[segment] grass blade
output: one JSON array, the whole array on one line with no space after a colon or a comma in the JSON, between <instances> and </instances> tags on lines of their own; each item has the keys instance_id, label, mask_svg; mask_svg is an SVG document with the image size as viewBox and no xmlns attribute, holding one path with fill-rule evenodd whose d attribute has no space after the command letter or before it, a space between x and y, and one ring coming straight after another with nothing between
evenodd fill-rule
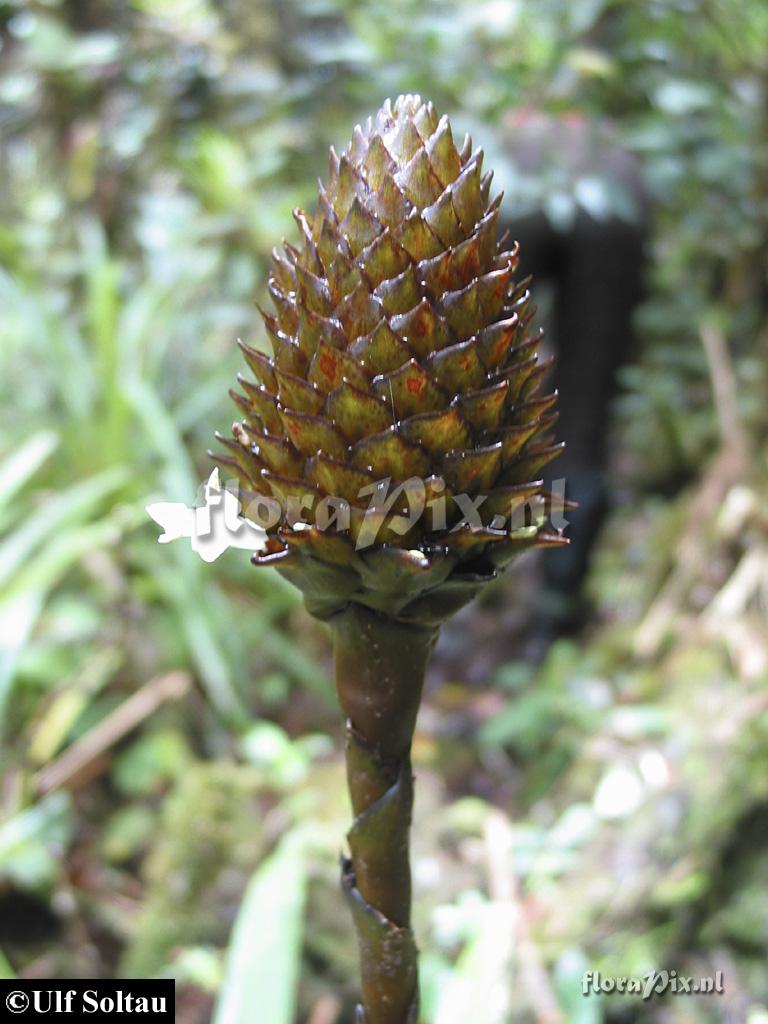
<instances>
[{"instance_id":1,"label":"grass blade","mask_svg":"<svg viewBox=\"0 0 768 1024\"><path fill-rule=\"evenodd\" d=\"M278 1024L293 1024L295 1018L296 994L301 956L304 906L306 895L306 867L304 841L296 831L288 834L267 861L258 868L248 887L234 927L229 950L224 986L213 1019L213 1024L252 1024L257 1020Z\"/></svg>"},{"instance_id":2,"label":"grass blade","mask_svg":"<svg viewBox=\"0 0 768 1024\"><path fill-rule=\"evenodd\" d=\"M70 811L71 803L67 793L57 792L22 810L0 825L0 867L28 843L43 836L48 829L66 820Z\"/></svg>"},{"instance_id":3,"label":"grass blade","mask_svg":"<svg viewBox=\"0 0 768 1024\"><path fill-rule=\"evenodd\" d=\"M127 478L127 471L120 467L115 467L77 484L55 496L27 518L25 522L0 544L0 588L7 584L17 571L48 537L55 536L73 523L87 521L103 500L121 486Z\"/></svg>"},{"instance_id":4,"label":"grass blade","mask_svg":"<svg viewBox=\"0 0 768 1024\"><path fill-rule=\"evenodd\" d=\"M58 445L58 437L51 431L40 431L34 435L0 465L0 508L5 508L27 482L38 470Z\"/></svg>"},{"instance_id":5,"label":"grass blade","mask_svg":"<svg viewBox=\"0 0 768 1024\"><path fill-rule=\"evenodd\" d=\"M12 589L0 598L0 735L4 727L4 711L11 688L16 663L30 636L40 614L49 590L68 569L87 553L99 547L116 543L120 536L120 530L113 520L106 519L88 526L74 528L55 538L16 575Z\"/></svg>"},{"instance_id":6,"label":"grass blade","mask_svg":"<svg viewBox=\"0 0 768 1024\"><path fill-rule=\"evenodd\" d=\"M435 1015L435 1024L464 1024L471 1019L486 1024L501 1024L509 1018L508 994L516 920L514 905L506 902L489 902L479 910L476 932L459 958L454 971L447 980L440 994Z\"/></svg>"},{"instance_id":7,"label":"grass blade","mask_svg":"<svg viewBox=\"0 0 768 1024\"><path fill-rule=\"evenodd\" d=\"M0 980L14 980L16 976L7 958L0 949Z\"/></svg>"}]
</instances>

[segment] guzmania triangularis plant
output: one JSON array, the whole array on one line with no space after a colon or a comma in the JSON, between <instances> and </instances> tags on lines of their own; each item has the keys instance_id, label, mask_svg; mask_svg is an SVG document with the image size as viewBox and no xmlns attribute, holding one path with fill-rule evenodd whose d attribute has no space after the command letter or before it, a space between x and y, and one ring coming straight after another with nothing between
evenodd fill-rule
<instances>
[{"instance_id":1,"label":"guzmania triangularis plant","mask_svg":"<svg viewBox=\"0 0 768 1024\"><path fill-rule=\"evenodd\" d=\"M551 504L538 472L561 448L550 440L555 394L541 394L548 362L539 358L541 334L527 331L533 314L527 281L516 283L517 248L505 249L497 231L501 197L491 198L491 174L482 172L482 150L455 146L449 121L416 95L386 103L354 136L341 157L331 150L328 184L320 187L316 215L296 211L300 242L274 251L269 287L275 313L262 312L273 354L240 343L255 381L239 378L243 393L232 393L243 414L217 461L238 477L247 518L260 520L260 509L271 509L266 550L254 556L255 565L273 567L302 591L309 611L332 627L338 696L345 719L348 781L354 815L341 875L359 939L363 1000L357 1018L366 1024L416 1024L418 1013L417 951L411 926L409 831L414 793L410 751L427 663L440 626L524 549L567 543L551 524Z\"/></svg>"}]
</instances>

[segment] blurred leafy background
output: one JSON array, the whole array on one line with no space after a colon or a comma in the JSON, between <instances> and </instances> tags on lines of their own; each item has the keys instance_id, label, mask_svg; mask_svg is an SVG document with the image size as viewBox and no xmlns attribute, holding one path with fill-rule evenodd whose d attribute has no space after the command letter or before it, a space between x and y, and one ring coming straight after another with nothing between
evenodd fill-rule
<instances>
[{"instance_id":1,"label":"blurred leafy background","mask_svg":"<svg viewBox=\"0 0 768 1024\"><path fill-rule=\"evenodd\" d=\"M638 313L639 357L623 371L612 445L617 502L589 576L594 618L580 637L555 643L540 666L528 665L507 642L485 671L470 671L481 638L510 630L508 609L526 603L530 577L524 568L451 631L448 653L437 659L417 740L416 918L424 971L426 1024L768 1022L768 629L768 520L765 515L768 359L768 7L760 0L452 0L0 0L0 381L0 977L176 977L180 1022L349 1024L357 961L337 890L337 853L348 815L326 640L286 583L232 551L210 568L178 545L160 549L143 505L159 498L192 502L209 469L205 454L213 430L233 418L226 392L239 366L235 337L260 342L253 302L263 294L269 248L292 229L291 208L309 204L330 142L344 146L352 125L393 94L420 90L483 144L508 205L563 206L561 181L522 182L504 155L503 114L520 106L609 117L644 163L654 206L646 299ZM724 972L725 994L649 1001L582 996L582 971L634 976L661 967L696 976Z\"/></svg>"}]
</instances>

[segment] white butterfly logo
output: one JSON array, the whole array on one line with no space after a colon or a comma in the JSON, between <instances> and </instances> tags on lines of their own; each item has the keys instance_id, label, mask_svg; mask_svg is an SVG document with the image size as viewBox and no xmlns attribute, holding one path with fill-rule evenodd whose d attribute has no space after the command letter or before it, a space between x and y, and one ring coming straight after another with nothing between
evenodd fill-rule
<instances>
[{"instance_id":1,"label":"white butterfly logo","mask_svg":"<svg viewBox=\"0 0 768 1024\"><path fill-rule=\"evenodd\" d=\"M267 535L263 528L240 515L240 500L234 492L221 485L218 468L214 468L204 488L205 504L191 508L182 503L170 502L158 502L146 506L147 513L164 531L158 539L160 543L168 543L179 538L190 537L192 549L206 562L212 562L230 547L260 552L266 548Z\"/></svg>"}]
</instances>

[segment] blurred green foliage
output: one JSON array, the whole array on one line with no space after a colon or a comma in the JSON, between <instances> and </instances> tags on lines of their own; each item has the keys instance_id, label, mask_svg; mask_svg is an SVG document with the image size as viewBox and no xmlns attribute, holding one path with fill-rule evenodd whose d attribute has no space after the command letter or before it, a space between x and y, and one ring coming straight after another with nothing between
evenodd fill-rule
<instances>
[{"instance_id":1,"label":"blurred green foliage","mask_svg":"<svg viewBox=\"0 0 768 1024\"><path fill-rule=\"evenodd\" d=\"M559 1011L569 1024L630 1020L621 1001L585 1000L579 994L583 969L626 974L656 967L729 976L726 1006L667 1001L664 1022L766 1019L763 841L768 782L764 773L767 668L763 657L768 594L741 601L747 579L765 580L766 391L768 390L768 9L761 0L0 0L0 918L17 919L20 900L32 900L40 927L18 933L0 927L0 970L95 977L123 972L173 974L181 983L180 1019L204 1019L250 992L244 952L259 936L259 921L282 930L264 954L275 956L270 995L280 1019L350 1021L355 956L334 892L338 838L346 826L326 640L278 576L252 571L241 552L204 568L188 550L160 548L143 505L164 498L192 503L208 471L205 448L232 413L225 394L238 367L238 335L259 344L252 301L262 296L270 246L291 230L291 209L310 204L329 142L344 144L352 123L376 109L386 95L419 90L483 143L510 211L528 204L552 210L596 199L555 170L538 182L523 179L505 156L504 114L512 108L577 111L613 121L626 145L642 156L654 206L647 295L639 314L640 353L622 375L615 455L627 500L609 527L590 584L599 615L586 644L556 645L541 671L508 663L487 695L457 684L467 725L456 736L425 733L416 745L423 796L416 864L420 943L425 949L425 1020L452 1024L479 993L514 990L514 1001L490 998L478 1024L505 1024ZM723 342L736 407L732 411L749 442L749 462L728 492L723 522L718 500L698 515L703 540L688 523L695 500L724 427L711 402L721 367L713 366L701 333L713 330ZM66 775L66 760L129 696L172 669L189 670L197 685L185 700L154 705L139 724ZM664 606L669 611L664 643L640 651L634 641L646 608L678 577L681 539L700 559ZM506 886L493 877L493 815L519 820ZM445 767L462 790L480 796L452 806L437 779ZM660 1006L630 1007L631 1019L662 1020ZM46 793L40 769L53 765L62 772ZM718 632L701 634L709 606L717 611ZM249 874L256 871L237 926L231 929ZM190 1011L183 992L195 992L203 1018ZM312 842L296 839L296 824L309 824ZM514 933L508 950L493 934Z\"/></svg>"}]
</instances>

